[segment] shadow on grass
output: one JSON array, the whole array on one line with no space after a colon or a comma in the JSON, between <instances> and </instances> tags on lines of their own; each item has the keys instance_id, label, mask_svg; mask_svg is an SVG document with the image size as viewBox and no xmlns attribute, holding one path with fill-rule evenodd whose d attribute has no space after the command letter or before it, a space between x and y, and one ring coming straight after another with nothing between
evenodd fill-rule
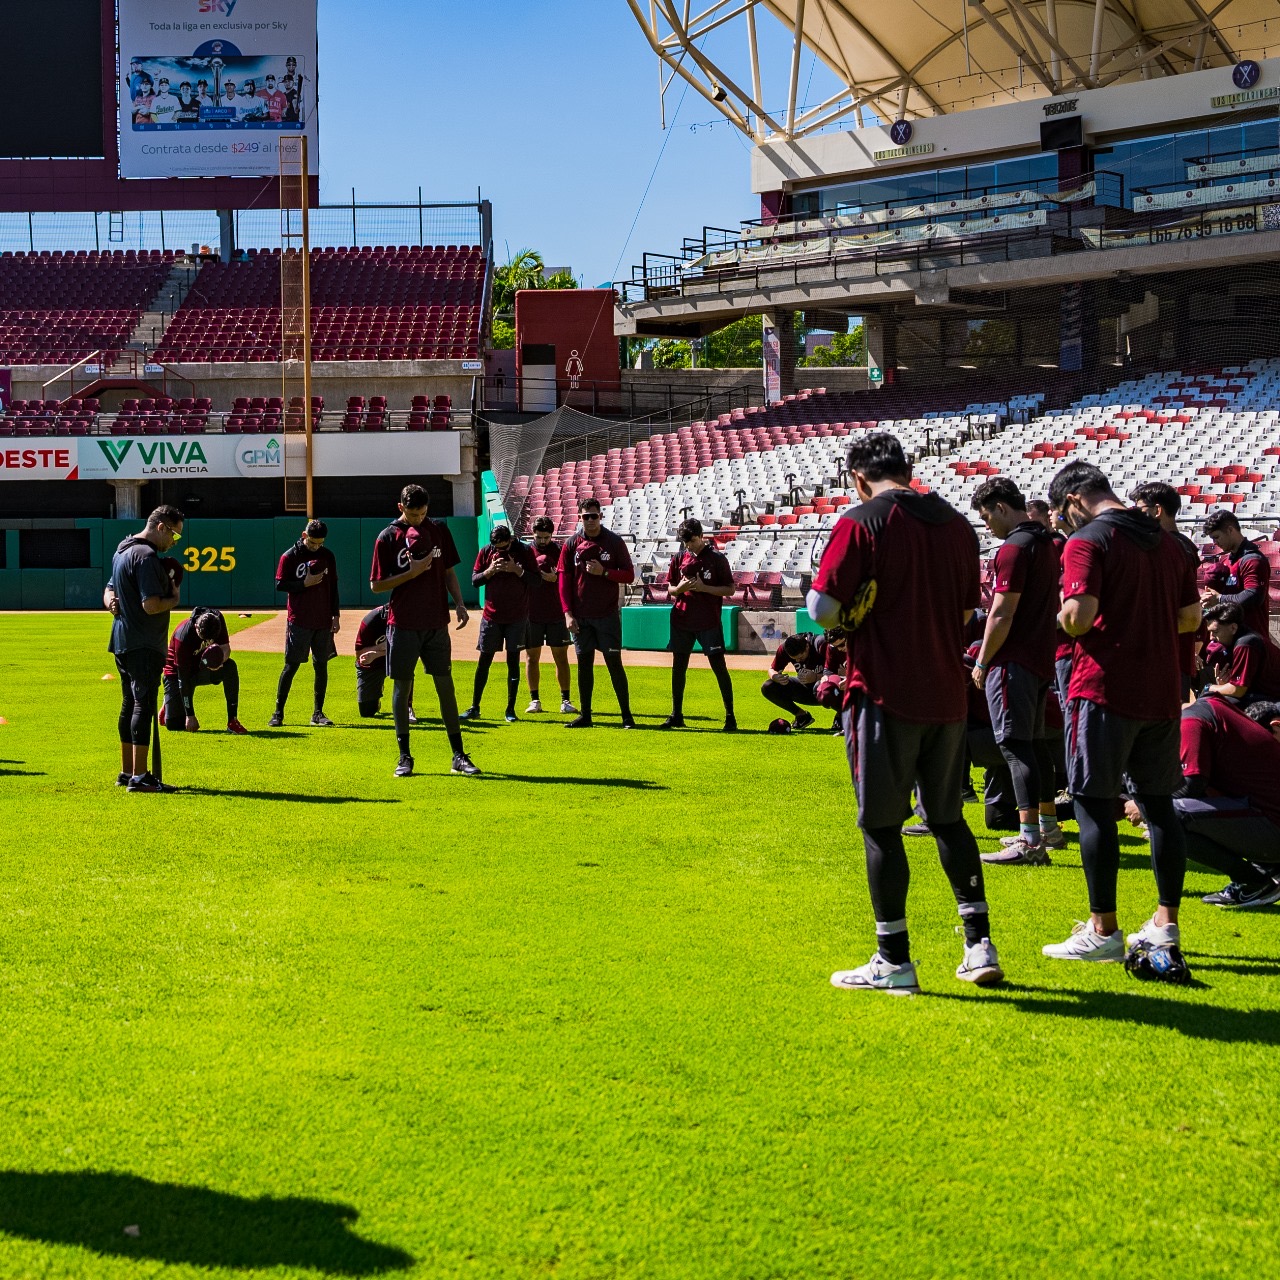
<instances>
[{"instance_id":1,"label":"shadow on grass","mask_svg":"<svg viewBox=\"0 0 1280 1280\"><path fill-rule=\"evenodd\" d=\"M0 767L0 777L24 777L47 776L46 771L42 771L14 768L6 768ZM3 765L26 763L21 761L0 761Z\"/></svg>"},{"instance_id":2,"label":"shadow on grass","mask_svg":"<svg viewBox=\"0 0 1280 1280\"><path fill-rule=\"evenodd\" d=\"M349 1205L302 1198L248 1198L202 1188L157 1182L130 1174L89 1171L40 1173L0 1169L0 1232L49 1244L79 1246L107 1256L154 1260L169 1264L235 1269L302 1268L333 1276L369 1276L410 1268L415 1259L400 1249L361 1239L351 1232L359 1213ZM136 1234L126 1234L125 1227L136 1228Z\"/></svg>"},{"instance_id":3,"label":"shadow on grass","mask_svg":"<svg viewBox=\"0 0 1280 1280\"><path fill-rule=\"evenodd\" d=\"M179 793L185 795L203 795L258 800L330 805L345 804L397 804L398 800L390 798L359 797L338 795L325 795L239 789L229 789L190 785L180 785Z\"/></svg>"},{"instance_id":4,"label":"shadow on grass","mask_svg":"<svg viewBox=\"0 0 1280 1280\"><path fill-rule=\"evenodd\" d=\"M1174 1030L1191 1038L1223 1042L1280 1045L1280 1011L1230 1009L1163 997L1154 993L1154 984L1144 984L1149 994L1139 992L1097 991L1062 988L1043 988L1007 983L985 995L983 1002L1007 1005L1025 1013L1091 1020L1104 1020ZM1256 967L1247 971L1266 977L1265 970ZM1192 975L1198 971L1192 960Z\"/></svg>"},{"instance_id":5,"label":"shadow on grass","mask_svg":"<svg viewBox=\"0 0 1280 1280\"><path fill-rule=\"evenodd\" d=\"M309 736L302 732L293 730L276 728L250 729L250 735L256 738L271 739L303 738Z\"/></svg>"},{"instance_id":6,"label":"shadow on grass","mask_svg":"<svg viewBox=\"0 0 1280 1280\"><path fill-rule=\"evenodd\" d=\"M485 771L477 777L481 780L491 780L553 785L594 786L608 788L622 788L649 791L667 791L667 786L643 779L609 778L595 778L571 776L544 776Z\"/></svg>"}]
</instances>

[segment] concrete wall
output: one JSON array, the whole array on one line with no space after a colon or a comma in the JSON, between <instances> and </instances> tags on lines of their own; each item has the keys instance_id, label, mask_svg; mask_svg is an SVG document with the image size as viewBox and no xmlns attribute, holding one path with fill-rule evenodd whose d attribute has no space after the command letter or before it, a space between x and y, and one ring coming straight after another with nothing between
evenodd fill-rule
<instances>
[{"instance_id":1,"label":"concrete wall","mask_svg":"<svg viewBox=\"0 0 1280 1280\"><path fill-rule=\"evenodd\" d=\"M687 387L691 396L714 390L720 391L750 383L763 389L763 373L761 368L728 369L623 370L623 387L633 386L637 389L670 386ZM844 367L826 368L797 367L795 371L797 389L824 387L829 390L852 391L865 390L868 386L865 368Z\"/></svg>"}]
</instances>

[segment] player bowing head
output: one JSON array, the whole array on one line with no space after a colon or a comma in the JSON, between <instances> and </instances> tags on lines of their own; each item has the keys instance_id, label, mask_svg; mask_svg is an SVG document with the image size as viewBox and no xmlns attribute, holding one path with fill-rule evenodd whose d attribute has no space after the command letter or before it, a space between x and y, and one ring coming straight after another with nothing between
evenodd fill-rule
<instances>
[{"instance_id":1,"label":"player bowing head","mask_svg":"<svg viewBox=\"0 0 1280 1280\"><path fill-rule=\"evenodd\" d=\"M317 727L331 727L333 722L323 713L328 677L328 663L336 654L334 635L340 631L340 610L337 561L325 545L328 529L323 521L313 519L308 522L301 537L280 559L276 577L276 588L287 593L286 641L284 666L279 678L275 711L269 722L271 728L283 725L286 704L295 674L310 656L314 674L313 684L314 704L311 725Z\"/></svg>"}]
</instances>

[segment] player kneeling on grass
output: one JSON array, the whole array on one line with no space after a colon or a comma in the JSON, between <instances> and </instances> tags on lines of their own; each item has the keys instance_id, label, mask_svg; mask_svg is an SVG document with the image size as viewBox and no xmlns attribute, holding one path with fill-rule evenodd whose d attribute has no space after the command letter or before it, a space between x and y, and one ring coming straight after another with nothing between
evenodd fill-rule
<instances>
[{"instance_id":1,"label":"player kneeling on grass","mask_svg":"<svg viewBox=\"0 0 1280 1280\"><path fill-rule=\"evenodd\" d=\"M1206 904L1227 908L1264 907L1280 901L1280 702L1255 702L1243 713L1226 699L1207 695L1183 710L1181 721L1181 758L1184 781L1173 802L1186 838L1188 858L1230 876L1229 885L1202 898Z\"/></svg>"},{"instance_id":2,"label":"player kneeling on grass","mask_svg":"<svg viewBox=\"0 0 1280 1280\"><path fill-rule=\"evenodd\" d=\"M1011 479L997 476L980 484L971 501L987 528L1002 544L993 558L992 602L972 677L975 686L985 692L995 739L1009 768L1019 812L1020 833L999 852L981 855L985 863L1049 865L1048 848L1064 848L1066 841L1057 822L1055 772L1045 726L1046 703L1053 678L1060 567L1057 547L1049 529L1030 519L1021 493Z\"/></svg>"},{"instance_id":3,"label":"player kneeling on grass","mask_svg":"<svg viewBox=\"0 0 1280 1280\"><path fill-rule=\"evenodd\" d=\"M446 524L428 519L428 493L419 485L409 484L400 492L399 518L380 533L375 543L370 585L374 594L391 593L387 617L387 667L393 682L392 706L399 756L396 777L411 777L415 763L410 751L409 712L418 661L432 678L452 755L451 773L474 776L480 772L465 752L452 676L449 625L449 598L453 599L459 629L465 626L468 616L455 570L460 558Z\"/></svg>"},{"instance_id":4,"label":"player kneeling on grass","mask_svg":"<svg viewBox=\"0 0 1280 1280\"><path fill-rule=\"evenodd\" d=\"M294 676L310 655L314 670L314 708L310 723L317 727L331 727L333 722L325 716L323 708L327 689L328 663L336 654L334 635L340 630L340 610L336 558L325 546L327 527L321 520L310 520L301 538L279 560L275 586L288 594L285 659L278 685L275 711L269 722L270 727L283 726L285 707Z\"/></svg>"},{"instance_id":5,"label":"player kneeling on grass","mask_svg":"<svg viewBox=\"0 0 1280 1280\"><path fill-rule=\"evenodd\" d=\"M472 586L485 588L485 600L477 645L479 656L475 673L471 706L460 717L464 720L478 719L483 695L494 656L505 648L507 668L507 698L505 718L509 724L517 721L515 705L520 683L520 654L524 645L532 584L538 573L537 562L528 546L515 539L507 525L497 525L492 529L489 545L479 551L473 569Z\"/></svg>"},{"instance_id":6,"label":"player kneeling on grass","mask_svg":"<svg viewBox=\"0 0 1280 1280\"><path fill-rule=\"evenodd\" d=\"M966 782L967 676L964 664L965 626L980 602L980 568L977 537L965 518L938 495L911 489L911 468L896 436L878 432L855 439L846 458L862 505L846 508L830 534L807 604L810 615L823 627L842 625L850 635L844 731L863 835L878 947L868 964L832 975L833 986L909 995L920 989L910 953L906 908L910 872L901 829L912 810L913 786L956 899L964 931L964 956L955 976L982 986L1000 982L1004 975L991 939L982 864L975 838L965 822L961 793Z\"/></svg>"},{"instance_id":7,"label":"player kneeling on grass","mask_svg":"<svg viewBox=\"0 0 1280 1280\"><path fill-rule=\"evenodd\" d=\"M761 695L774 706L792 715L794 719L790 728L799 731L813 724L814 716L805 708L819 705L816 687L828 669L827 658L829 643L825 635L817 636L810 633L798 633L783 640L777 649L768 669L768 678L761 687ZM770 727L770 732L785 732L786 728L774 730L774 725L786 726L785 720L775 720ZM786 674L788 665L794 668L794 676ZM844 665L845 657L843 651L839 657L840 666Z\"/></svg>"},{"instance_id":8,"label":"player kneeling on grass","mask_svg":"<svg viewBox=\"0 0 1280 1280\"><path fill-rule=\"evenodd\" d=\"M724 732L736 732L732 685L725 658L722 618L722 601L735 590L728 559L704 538L702 524L695 519L685 519L676 532L684 550L672 558L669 575L671 604L669 648L673 656L672 677L672 712L660 729L684 728L683 702L689 658L695 644L699 643L716 678L725 712Z\"/></svg>"},{"instance_id":9,"label":"player kneeling on grass","mask_svg":"<svg viewBox=\"0 0 1280 1280\"><path fill-rule=\"evenodd\" d=\"M164 688L164 704L160 713L160 723L170 731L198 732L200 728L193 702L195 689L202 685L221 685L225 694L228 733L242 735L248 732L238 720L239 676L237 664L230 656L230 637L222 612L211 608L197 607L189 618L176 628L170 640L163 674Z\"/></svg>"},{"instance_id":10,"label":"player kneeling on grass","mask_svg":"<svg viewBox=\"0 0 1280 1280\"><path fill-rule=\"evenodd\" d=\"M170 612L178 605L181 565L161 558L180 538L185 516L177 508L163 505L152 512L142 533L122 541L115 554L110 578L104 593L104 606L114 615L109 648L115 659L121 683L122 703L118 721L123 763L116 783L133 792L157 793L174 791L148 769L149 746L166 657Z\"/></svg>"},{"instance_id":11,"label":"player kneeling on grass","mask_svg":"<svg viewBox=\"0 0 1280 1280\"><path fill-rule=\"evenodd\" d=\"M1050 485L1049 501L1074 531L1063 549L1061 627L1075 641L1065 721L1068 782L1079 826L1082 863L1089 894L1090 920L1077 926L1068 940L1041 948L1051 958L1079 961L1116 961L1126 957L1126 939L1118 928L1116 896L1120 857L1116 809L1128 777L1149 830L1158 897L1157 911L1138 933L1129 936L1130 963L1136 975L1185 980L1177 919L1185 874L1187 846L1171 798L1183 781L1179 763L1179 718L1182 710L1179 635L1198 628L1201 616L1193 567L1177 540L1146 515L1124 508L1101 469L1078 461L1061 468ZM1168 971L1152 972L1147 952L1163 950L1154 963L1168 966Z\"/></svg>"},{"instance_id":12,"label":"player kneeling on grass","mask_svg":"<svg viewBox=\"0 0 1280 1280\"><path fill-rule=\"evenodd\" d=\"M355 642L358 709L361 718L372 718L379 713L387 670L387 620L389 605L384 605L367 612L356 631ZM409 724L417 723L413 709L411 690L408 717Z\"/></svg>"}]
</instances>

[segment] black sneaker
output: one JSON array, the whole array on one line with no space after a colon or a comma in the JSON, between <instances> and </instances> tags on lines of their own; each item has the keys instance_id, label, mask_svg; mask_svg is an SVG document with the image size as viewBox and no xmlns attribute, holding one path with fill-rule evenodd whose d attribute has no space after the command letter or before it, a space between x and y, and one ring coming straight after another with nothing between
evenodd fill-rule
<instances>
[{"instance_id":1,"label":"black sneaker","mask_svg":"<svg viewBox=\"0 0 1280 1280\"><path fill-rule=\"evenodd\" d=\"M843 729L842 722L838 716L834 721L830 731L831 736L843 736Z\"/></svg>"},{"instance_id":2,"label":"black sneaker","mask_svg":"<svg viewBox=\"0 0 1280 1280\"><path fill-rule=\"evenodd\" d=\"M1270 878L1259 886L1250 886L1237 882L1232 883L1219 891L1202 897L1202 903L1227 908L1244 908L1268 906L1280 901L1280 879Z\"/></svg>"},{"instance_id":3,"label":"black sneaker","mask_svg":"<svg viewBox=\"0 0 1280 1280\"><path fill-rule=\"evenodd\" d=\"M275 711L268 722L268 726L274 728L284 726L284 717L282 711Z\"/></svg>"},{"instance_id":4,"label":"black sneaker","mask_svg":"<svg viewBox=\"0 0 1280 1280\"><path fill-rule=\"evenodd\" d=\"M131 779L131 774L121 771L117 774L116 787L127 787Z\"/></svg>"},{"instance_id":5,"label":"black sneaker","mask_svg":"<svg viewBox=\"0 0 1280 1280\"><path fill-rule=\"evenodd\" d=\"M962 792L960 797L963 804L977 803L979 799L975 791L971 787L967 787Z\"/></svg>"},{"instance_id":6,"label":"black sneaker","mask_svg":"<svg viewBox=\"0 0 1280 1280\"><path fill-rule=\"evenodd\" d=\"M657 727L662 730L669 730L685 727L685 722L683 716L670 715Z\"/></svg>"},{"instance_id":7,"label":"black sneaker","mask_svg":"<svg viewBox=\"0 0 1280 1280\"><path fill-rule=\"evenodd\" d=\"M473 705L462 712L459 717L459 721L479 720L481 713L479 707Z\"/></svg>"},{"instance_id":8,"label":"black sneaker","mask_svg":"<svg viewBox=\"0 0 1280 1280\"><path fill-rule=\"evenodd\" d=\"M570 721L563 726L567 729L577 729L589 727L593 727L593 720L591 716L586 714L579 714L575 719Z\"/></svg>"},{"instance_id":9,"label":"black sneaker","mask_svg":"<svg viewBox=\"0 0 1280 1280\"><path fill-rule=\"evenodd\" d=\"M323 711L318 711L313 714L310 723L312 727L334 727L334 722L324 715Z\"/></svg>"},{"instance_id":10,"label":"black sneaker","mask_svg":"<svg viewBox=\"0 0 1280 1280\"><path fill-rule=\"evenodd\" d=\"M508 709L505 714L505 721L508 723L517 723L517 716L514 709Z\"/></svg>"},{"instance_id":11,"label":"black sneaker","mask_svg":"<svg viewBox=\"0 0 1280 1280\"><path fill-rule=\"evenodd\" d=\"M637 727L634 720L630 715L622 718L620 728L626 730L633 730Z\"/></svg>"},{"instance_id":12,"label":"black sneaker","mask_svg":"<svg viewBox=\"0 0 1280 1280\"><path fill-rule=\"evenodd\" d=\"M456 775L475 776L482 772L471 760L467 754L459 753L452 758L451 773Z\"/></svg>"},{"instance_id":13,"label":"black sneaker","mask_svg":"<svg viewBox=\"0 0 1280 1280\"><path fill-rule=\"evenodd\" d=\"M813 715L803 710L799 710L796 714L793 726L793 731L799 731L807 728L814 723L814 719Z\"/></svg>"},{"instance_id":14,"label":"black sneaker","mask_svg":"<svg viewBox=\"0 0 1280 1280\"><path fill-rule=\"evenodd\" d=\"M931 830L927 823L923 822L913 824L902 827L902 835L914 837L927 837L932 834Z\"/></svg>"},{"instance_id":15,"label":"black sneaker","mask_svg":"<svg viewBox=\"0 0 1280 1280\"><path fill-rule=\"evenodd\" d=\"M414 770L414 758L409 755L402 755L394 772L394 776L399 777L408 777L412 775Z\"/></svg>"},{"instance_id":16,"label":"black sneaker","mask_svg":"<svg viewBox=\"0 0 1280 1280\"><path fill-rule=\"evenodd\" d=\"M154 793L173 793L178 789L173 786L166 784L155 778L153 774L149 771L144 774L132 777L127 784L127 790L131 792Z\"/></svg>"},{"instance_id":17,"label":"black sneaker","mask_svg":"<svg viewBox=\"0 0 1280 1280\"><path fill-rule=\"evenodd\" d=\"M733 733L738 731L738 725L734 715L727 715L722 731L726 733Z\"/></svg>"}]
</instances>

